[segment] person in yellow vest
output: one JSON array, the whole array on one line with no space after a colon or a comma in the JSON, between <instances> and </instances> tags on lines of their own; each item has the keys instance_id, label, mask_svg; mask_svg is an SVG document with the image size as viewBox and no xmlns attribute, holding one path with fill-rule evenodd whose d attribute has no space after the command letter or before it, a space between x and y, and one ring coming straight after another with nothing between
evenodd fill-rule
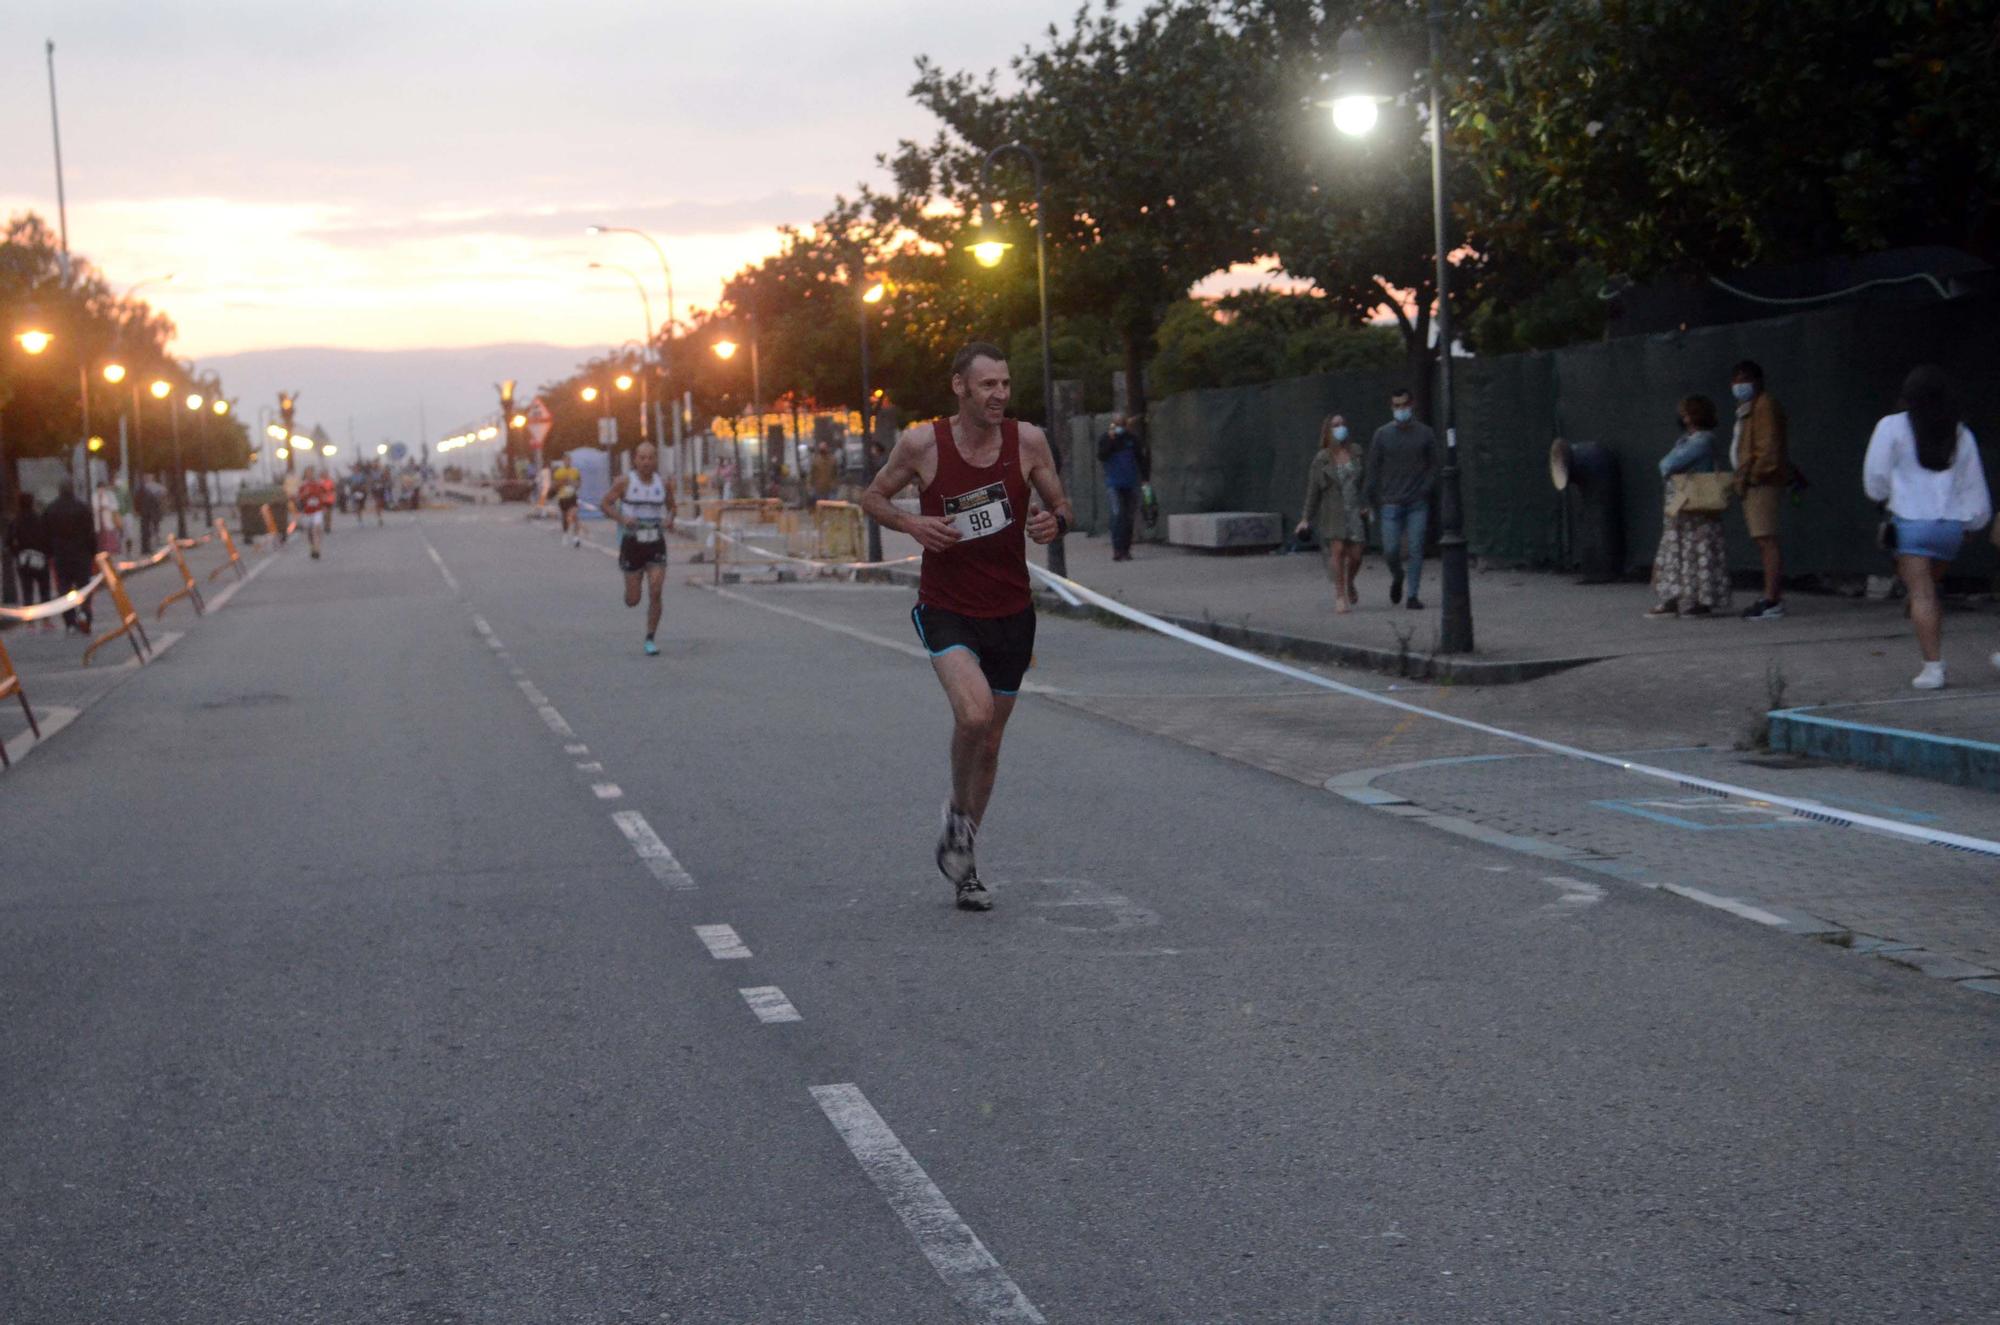
<instances>
[{"instance_id":1,"label":"person in yellow vest","mask_svg":"<svg viewBox=\"0 0 2000 1325\"><path fill-rule=\"evenodd\" d=\"M580 472L565 455L552 469L550 479L561 517L561 536L573 547L581 547L579 506Z\"/></svg>"}]
</instances>

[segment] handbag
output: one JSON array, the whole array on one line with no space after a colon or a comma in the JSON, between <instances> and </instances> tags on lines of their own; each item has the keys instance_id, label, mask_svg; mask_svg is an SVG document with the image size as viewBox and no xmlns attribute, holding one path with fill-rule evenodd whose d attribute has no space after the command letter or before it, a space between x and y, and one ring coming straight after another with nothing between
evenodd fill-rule
<instances>
[{"instance_id":1,"label":"handbag","mask_svg":"<svg viewBox=\"0 0 2000 1325\"><path fill-rule=\"evenodd\" d=\"M1669 517L1684 514L1719 515L1727 510L1733 491L1732 475L1720 473L1683 473L1671 476L1666 512Z\"/></svg>"}]
</instances>

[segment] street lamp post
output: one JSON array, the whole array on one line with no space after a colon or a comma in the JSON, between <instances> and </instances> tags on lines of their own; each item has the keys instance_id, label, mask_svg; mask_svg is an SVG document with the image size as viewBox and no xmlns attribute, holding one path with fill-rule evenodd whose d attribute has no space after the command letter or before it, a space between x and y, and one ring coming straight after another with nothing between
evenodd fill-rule
<instances>
[{"instance_id":1,"label":"street lamp post","mask_svg":"<svg viewBox=\"0 0 2000 1325\"><path fill-rule=\"evenodd\" d=\"M514 422L514 399L517 383L515 379L506 379L496 385L501 405L501 415L502 443L501 452L503 468L508 471L508 477L515 477L512 471L515 461L513 450Z\"/></svg>"},{"instance_id":2,"label":"street lamp post","mask_svg":"<svg viewBox=\"0 0 2000 1325\"><path fill-rule=\"evenodd\" d=\"M869 448L874 444L871 424L872 389L869 352L869 315L871 307L880 304L887 294L888 287L886 281L877 281L862 292L859 302L861 395L860 415L864 471L868 465ZM878 522L870 517L866 523L866 556L869 561L882 561L881 529ZM873 475L871 471L866 477L872 482Z\"/></svg>"},{"instance_id":3,"label":"street lamp post","mask_svg":"<svg viewBox=\"0 0 2000 1325\"><path fill-rule=\"evenodd\" d=\"M669 439L662 416L662 401L672 397L670 351L676 323L674 287L672 272L663 248L655 238L645 231L634 228L597 224L587 228L590 234L628 234L641 238L653 249L662 272L667 303L663 342L657 352L661 383L660 394L653 402L655 436L663 444ZM682 458L682 434L680 412L676 408L671 438L678 458ZM685 478L687 467L681 465Z\"/></svg>"},{"instance_id":4,"label":"street lamp post","mask_svg":"<svg viewBox=\"0 0 2000 1325\"><path fill-rule=\"evenodd\" d=\"M761 380L758 345L753 320L745 314L752 373L753 413L761 447L763 423ZM739 347L736 343L725 339L715 343L713 349L719 358L729 360ZM737 468L740 482L745 480L739 424L735 440Z\"/></svg>"},{"instance_id":5,"label":"street lamp post","mask_svg":"<svg viewBox=\"0 0 2000 1325\"><path fill-rule=\"evenodd\" d=\"M1438 652L1448 654L1469 653L1475 648L1470 598L1468 549L1464 533L1462 485L1453 409L1452 378L1452 331L1441 86L1443 11L1439 0L1430 0L1428 9L1429 105L1439 369L1436 420L1445 436L1445 460L1440 473L1440 549L1442 592ZM1367 35L1351 28L1340 37L1333 112L1336 126L1352 136L1367 132L1375 123L1374 106L1381 94L1373 85L1373 60Z\"/></svg>"},{"instance_id":6,"label":"street lamp post","mask_svg":"<svg viewBox=\"0 0 2000 1325\"><path fill-rule=\"evenodd\" d=\"M1062 472L1063 448L1056 434L1050 320L1046 273L1046 234L1043 167L1038 154L1024 143L1010 142L996 147L987 153L981 164L980 196L983 220L990 224L992 219L990 177L994 162L1005 153L1016 153L1026 158L1033 172L1037 272L1040 324L1040 339L1046 432L1058 474ZM1059 536L1047 545L1047 565L1052 574L1067 575L1064 540ZM976 255L985 266L996 265L1005 249L989 249Z\"/></svg>"},{"instance_id":7,"label":"street lamp post","mask_svg":"<svg viewBox=\"0 0 2000 1325\"><path fill-rule=\"evenodd\" d=\"M636 273L621 265L590 262L589 268L620 271L628 277L641 298L646 334L644 345L650 349L653 342L653 324L651 314L650 298ZM647 385L646 355L642 352L640 364L640 437L642 442L652 439L649 422L650 398Z\"/></svg>"}]
</instances>

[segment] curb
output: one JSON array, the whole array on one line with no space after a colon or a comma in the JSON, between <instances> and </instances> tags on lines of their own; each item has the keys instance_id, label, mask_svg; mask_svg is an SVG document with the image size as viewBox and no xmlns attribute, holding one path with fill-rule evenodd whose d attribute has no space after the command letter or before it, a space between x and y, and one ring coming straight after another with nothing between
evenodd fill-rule
<instances>
[{"instance_id":1,"label":"curb","mask_svg":"<svg viewBox=\"0 0 2000 1325\"><path fill-rule=\"evenodd\" d=\"M1405 652L1332 642L1148 609L1144 609L1154 617L1227 645L1290 660L1329 664L1377 672L1408 679L1471 685L1502 685L1530 681L1603 660L1604 655L1501 661L1469 661L1414 651ZM1129 624L1095 607L1066 603L1050 591L1039 589L1034 594L1038 612L1127 630ZM917 585L918 573L900 568L856 573L857 581Z\"/></svg>"},{"instance_id":2,"label":"curb","mask_svg":"<svg viewBox=\"0 0 2000 1325\"><path fill-rule=\"evenodd\" d=\"M1797 708L1769 712L1769 743L1773 749L1993 792L2000 792L2000 745L1828 717L1826 708Z\"/></svg>"},{"instance_id":3,"label":"curb","mask_svg":"<svg viewBox=\"0 0 2000 1325\"><path fill-rule=\"evenodd\" d=\"M1537 755L1483 755L1419 761L1340 774L1324 782L1324 789L1356 804L1543 861L1589 871L1652 890L1664 892L1778 930L1888 961L1975 993L2000 997L2000 971L1889 937L1868 934L1802 911L1752 902L1656 878L1613 857L1501 831L1462 817L1437 814L1394 792L1373 785L1376 779L1396 773L1443 766L1545 757Z\"/></svg>"}]
</instances>

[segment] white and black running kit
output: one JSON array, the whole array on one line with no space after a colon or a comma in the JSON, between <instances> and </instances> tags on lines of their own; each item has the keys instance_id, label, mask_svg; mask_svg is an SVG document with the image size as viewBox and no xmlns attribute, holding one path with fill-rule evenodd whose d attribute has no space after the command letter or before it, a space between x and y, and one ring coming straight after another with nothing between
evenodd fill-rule
<instances>
[{"instance_id":1,"label":"white and black running kit","mask_svg":"<svg viewBox=\"0 0 2000 1325\"><path fill-rule=\"evenodd\" d=\"M619 504L621 515L634 524L623 533L619 548L619 566L626 573L637 573L653 565L664 565L667 559L664 525L667 497L666 478L657 471L649 484L635 473L626 476L624 489Z\"/></svg>"}]
</instances>

